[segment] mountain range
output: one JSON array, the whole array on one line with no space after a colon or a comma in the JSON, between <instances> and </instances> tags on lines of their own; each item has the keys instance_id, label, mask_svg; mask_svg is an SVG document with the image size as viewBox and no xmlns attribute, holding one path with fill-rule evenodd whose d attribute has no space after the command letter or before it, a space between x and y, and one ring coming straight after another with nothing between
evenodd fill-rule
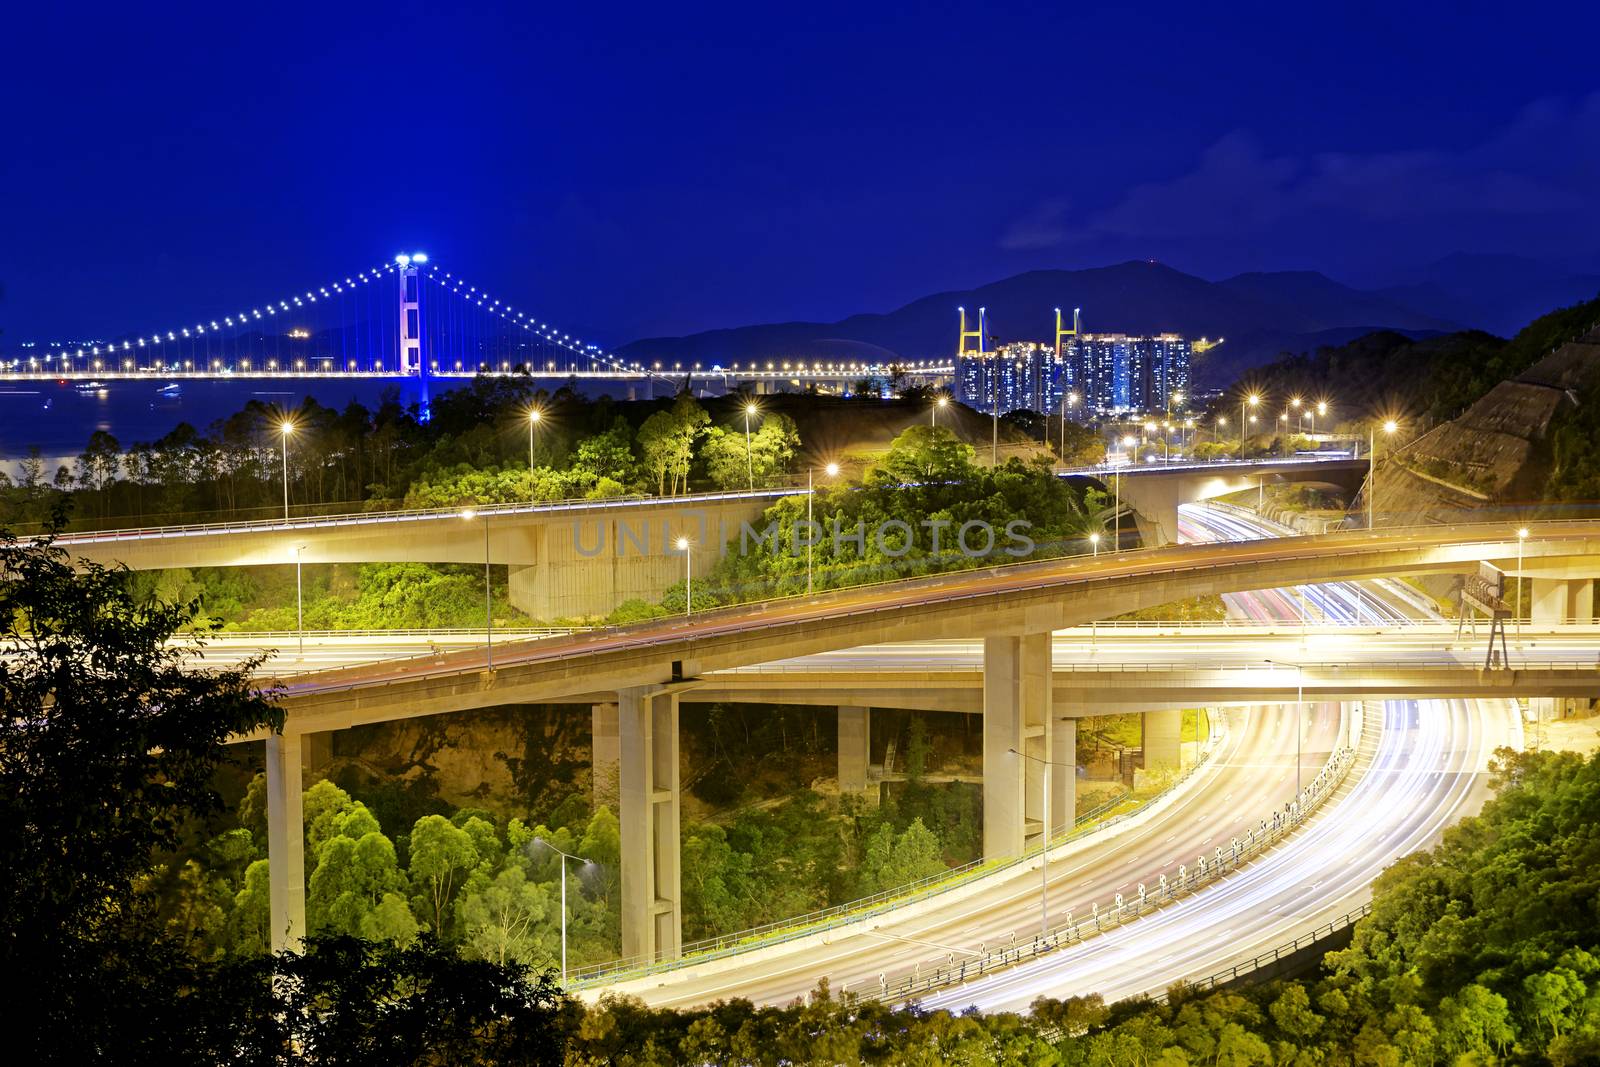
<instances>
[{"instance_id":1,"label":"mountain range","mask_svg":"<svg viewBox=\"0 0 1600 1067\"><path fill-rule=\"evenodd\" d=\"M1225 343L1196 358L1194 373L1198 385L1223 385L1243 370L1288 352L1342 343L1376 329L1389 329L1420 337L1471 327L1496 327L1509 331L1540 312L1595 295L1600 278L1522 271L1494 256L1442 261L1438 272L1412 274L1380 292L1353 288L1314 271L1252 272L1213 282L1149 260L1088 269L1029 271L976 288L934 293L889 312L856 314L835 322L792 322L752 325L636 341L617 350L626 358L648 362L700 363L705 366L784 359L861 360L916 360L945 356L956 350L958 307L987 307L989 334L999 342L1053 339L1053 308L1082 308L1082 328L1089 333L1179 333L1189 337L1227 338ZM1508 274L1528 278L1513 302L1533 309L1513 326L1485 320L1482 293ZM1498 316L1506 320L1521 311L1513 309Z\"/></svg>"}]
</instances>

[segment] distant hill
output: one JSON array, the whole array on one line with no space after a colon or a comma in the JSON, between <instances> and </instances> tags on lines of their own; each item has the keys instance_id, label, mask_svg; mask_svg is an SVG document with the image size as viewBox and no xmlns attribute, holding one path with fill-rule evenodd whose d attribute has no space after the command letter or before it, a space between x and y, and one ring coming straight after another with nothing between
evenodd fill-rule
<instances>
[{"instance_id":1,"label":"distant hill","mask_svg":"<svg viewBox=\"0 0 1600 1067\"><path fill-rule=\"evenodd\" d=\"M754 325L708 331L683 337L642 339L618 349L629 360L713 364L805 358L921 359L946 356L956 348L957 307L988 307L990 332L1000 342L1051 339L1054 307L1083 308L1083 326L1089 332L1171 332L1228 339L1206 366L1196 367L1199 378L1221 382L1243 367L1271 359L1283 351L1307 349L1382 328L1420 336L1457 328L1455 322L1409 308L1384 296L1353 289L1314 272L1254 273L1214 283L1155 262L1136 261L1077 271L1043 270L1016 275L975 289L944 292L924 297L888 313L858 314L832 323L800 322Z\"/></svg>"},{"instance_id":2,"label":"distant hill","mask_svg":"<svg viewBox=\"0 0 1600 1067\"><path fill-rule=\"evenodd\" d=\"M1455 253L1427 265L1399 273L1391 286L1373 294L1431 315L1457 321L1507 338L1547 309L1591 300L1600 294L1600 273L1564 268L1527 257L1511 255Z\"/></svg>"}]
</instances>

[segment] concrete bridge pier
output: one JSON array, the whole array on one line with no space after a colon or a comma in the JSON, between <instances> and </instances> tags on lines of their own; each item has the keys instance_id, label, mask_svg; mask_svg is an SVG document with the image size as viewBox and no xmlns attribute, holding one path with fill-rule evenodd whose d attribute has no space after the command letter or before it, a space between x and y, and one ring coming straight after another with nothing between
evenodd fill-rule
<instances>
[{"instance_id":1,"label":"concrete bridge pier","mask_svg":"<svg viewBox=\"0 0 1600 1067\"><path fill-rule=\"evenodd\" d=\"M1050 820L1052 837L1071 829L1075 820L1077 767L1076 746L1076 719L1052 715L1049 732L1050 756Z\"/></svg>"},{"instance_id":2,"label":"concrete bridge pier","mask_svg":"<svg viewBox=\"0 0 1600 1067\"><path fill-rule=\"evenodd\" d=\"M679 696L639 686L620 691L617 708L620 740L621 924L623 958L653 961L676 958L681 952L682 932L680 849L681 796L679 766Z\"/></svg>"},{"instance_id":3,"label":"concrete bridge pier","mask_svg":"<svg viewBox=\"0 0 1600 1067\"><path fill-rule=\"evenodd\" d=\"M1044 829L1044 785L1046 762L1051 760L1051 636L1046 632L1021 636L986 637L984 641L983 701L984 705L983 746L984 856L990 858L1021 854L1030 837L1037 837Z\"/></svg>"},{"instance_id":4,"label":"concrete bridge pier","mask_svg":"<svg viewBox=\"0 0 1600 1067\"><path fill-rule=\"evenodd\" d=\"M859 706L839 706L837 727L838 739L838 781L841 794L853 793L857 794L866 792L870 757L870 708Z\"/></svg>"},{"instance_id":5,"label":"concrete bridge pier","mask_svg":"<svg viewBox=\"0 0 1600 1067\"><path fill-rule=\"evenodd\" d=\"M287 733L270 735L266 740L266 759L269 884L270 949L274 952L299 950L306 935L303 792L303 735Z\"/></svg>"},{"instance_id":6,"label":"concrete bridge pier","mask_svg":"<svg viewBox=\"0 0 1600 1067\"><path fill-rule=\"evenodd\" d=\"M1183 713L1181 709L1169 709L1141 713L1141 733L1145 771L1168 770L1176 772L1181 769L1181 738Z\"/></svg>"},{"instance_id":7,"label":"concrete bridge pier","mask_svg":"<svg viewBox=\"0 0 1600 1067\"><path fill-rule=\"evenodd\" d=\"M593 801L596 806L604 804L615 809L619 794L619 765L620 757L619 708L615 702L591 705L592 727L591 741L592 789Z\"/></svg>"},{"instance_id":8,"label":"concrete bridge pier","mask_svg":"<svg viewBox=\"0 0 1600 1067\"><path fill-rule=\"evenodd\" d=\"M1564 623L1593 621L1595 611L1594 580L1590 578L1544 578L1535 576L1530 578L1530 620L1534 623L1557 625ZM1563 700L1551 697L1532 697L1530 701L1530 709L1538 721L1549 721L1560 717Z\"/></svg>"}]
</instances>

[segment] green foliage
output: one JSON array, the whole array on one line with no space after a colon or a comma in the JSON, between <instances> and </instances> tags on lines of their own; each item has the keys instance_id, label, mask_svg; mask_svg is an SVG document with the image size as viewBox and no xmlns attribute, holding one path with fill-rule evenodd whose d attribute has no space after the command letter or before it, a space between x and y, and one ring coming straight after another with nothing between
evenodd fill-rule
<instances>
[{"instance_id":1,"label":"green foliage","mask_svg":"<svg viewBox=\"0 0 1600 1067\"><path fill-rule=\"evenodd\" d=\"M1074 488L1055 476L1047 459L1027 464L1014 458L997 468L975 465L972 450L946 429L917 424L901 433L858 483L819 484L811 503L816 539L809 552L813 587L827 588L1085 550L1088 533L1105 528L1106 514L1101 493ZM740 537L696 590L697 608L702 594L713 604L801 592L806 588L808 550L805 543L808 501L802 497L788 497L769 507L756 527L774 532L771 539Z\"/></svg>"},{"instance_id":2,"label":"green foliage","mask_svg":"<svg viewBox=\"0 0 1600 1067\"><path fill-rule=\"evenodd\" d=\"M713 426L707 430L701 453L707 475L716 487L722 489L740 489L752 484L757 487L770 486L784 479L789 472L800 445L798 431L792 419L780 412L760 417L759 424L752 427L748 447L743 424L726 428Z\"/></svg>"},{"instance_id":3,"label":"green foliage","mask_svg":"<svg viewBox=\"0 0 1600 1067\"><path fill-rule=\"evenodd\" d=\"M653 484L657 495L676 495L687 490L694 444L704 433L710 419L704 410L688 392L679 395L670 409L658 411L647 418L638 432L638 444L644 470Z\"/></svg>"}]
</instances>

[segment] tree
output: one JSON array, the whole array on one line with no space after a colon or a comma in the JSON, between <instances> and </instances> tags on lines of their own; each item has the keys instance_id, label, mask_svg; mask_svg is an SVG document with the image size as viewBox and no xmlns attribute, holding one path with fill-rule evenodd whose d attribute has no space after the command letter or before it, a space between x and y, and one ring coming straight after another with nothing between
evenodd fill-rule
<instances>
[{"instance_id":1,"label":"tree","mask_svg":"<svg viewBox=\"0 0 1600 1067\"><path fill-rule=\"evenodd\" d=\"M281 714L252 689L249 664L228 670L202 670L167 641L194 617L195 605L135 601L121 573L85 562L78 569L47 539L21 542L0 532L0 617L8 653L0 663L0 853L8 873L0 892L0 952L8 973L30 977L13 995L12 1012L38 1040L83 1026L116 991L113 955L152 913L138 882L151 869L153 855L177 849L191 818L217 811L221 802L210 784L232 736L281 723Z\"/></svg>"},{"instance_id":2,"label":"tree","mask_svg":"<svg viewBox=\"0 0 1600 1067\"><path fill-rule=\"evenodd\" d=\"M451 899L453 887L458 877L477 864L479 857L471 836L440 815L428 815L417 821L411 833L409 870L414 892L418 894L422 909L430 918L435 936L443 936L445 911Z\"/></svg>"},{"instance_id":3,"label":"tree","mask_svg":"<svg viewBox=\"0 0 1600 1067\"><path fill-rule=\"evenodd\" d=\"M531 881L521 866L513 864L502 869L487 883L465 889L457 905L463 932L463 945L472 956L499 964L517 963L544 966L554 958L548 935L552 932L551 914L560 904L553 905L546 886Z\"/></svg>"}]
</instances>

